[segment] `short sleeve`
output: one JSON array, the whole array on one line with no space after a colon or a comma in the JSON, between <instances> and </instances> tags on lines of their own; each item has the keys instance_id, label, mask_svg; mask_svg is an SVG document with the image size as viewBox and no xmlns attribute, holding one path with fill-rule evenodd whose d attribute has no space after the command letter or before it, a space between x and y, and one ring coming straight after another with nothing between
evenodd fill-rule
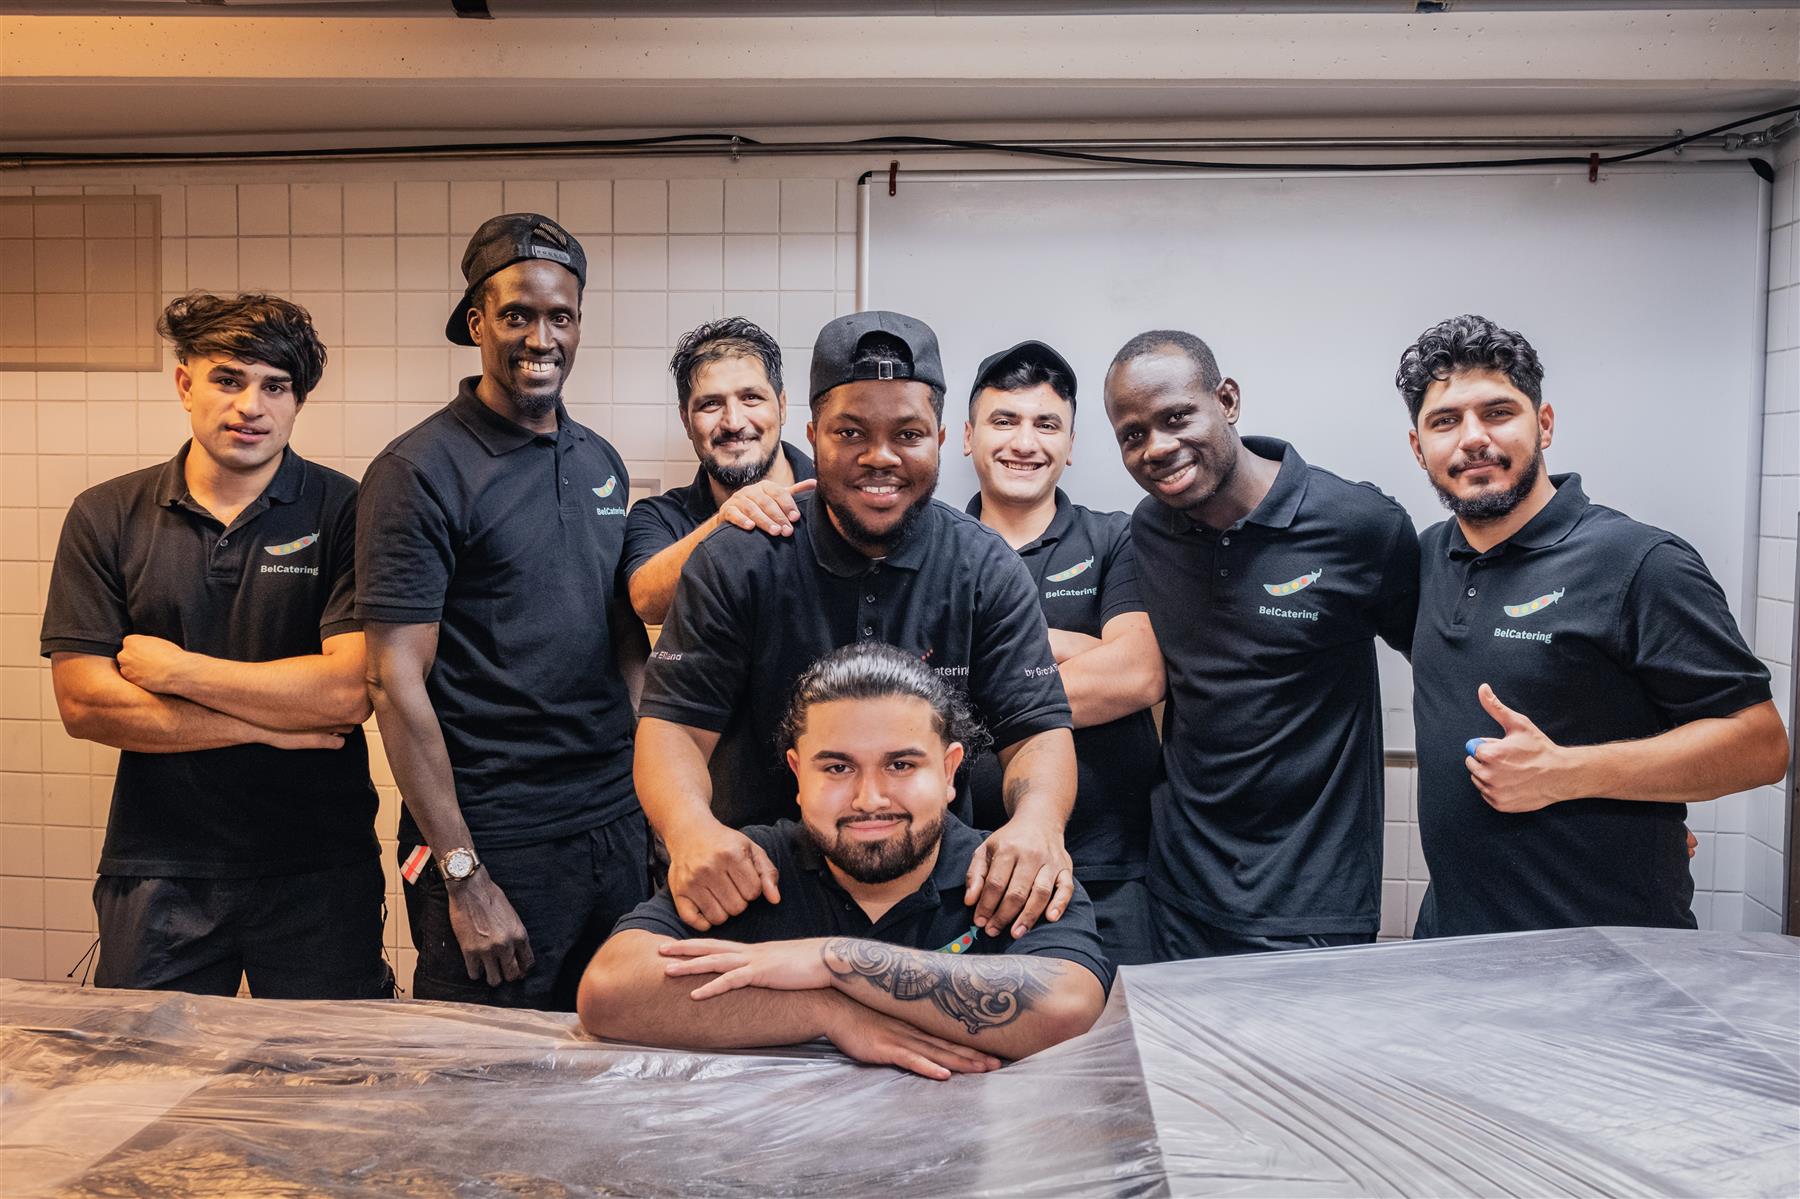
<instances>
[{"instance_id":1,"label":"short sleeve","mask_svg":"<svg viewBox=\"0 0 1800 1199\"><path fill-rule=\"evenodd\" d=\"M1621 621L1624 660L1671 727L1698 719L1724 717L1771 699L1770 671L1747 647L1722 591L1695 549L1673 536L1654 545L1644 557L1625 596Z\"/></svg>"},{"instance_id":2,"label":"short sleeve","mask_svg":"<svg viewBox=\"0 0 1800 1199\"><path fill-rule=\"evenodd\" d=\"M454 539L449 512L414 465L388 452L375 459L367 470L358 495L355 545L356 615L359 620L401 624L438 623L455 564Z\"/></svg>"},{"instance_id":3,"label":"short sleeve","mask_svg":"<svg viewBox=\"0 0 1800 1199\"><path fill-rule=\"evenodd\" d=\"M639 714L713 732L723 732L739 704L745 701L750 663L748 637L755 624L742 609L744 579L731 577L722 564L731 558L726 540L734 536L762 537L733 528L717 530L698 546L682 571L668 615L648 661Z\"/></svg>"},{"instance_id":4,"label":"short sleeve","mask_svg":"<svg viewBox=\"0 0 1800 1199\"><path fill-rule=\"evenodd\" d=\"M117 530L96 511L92 494L79 497L64 521L53 567L40 638L40 652L45 658L58 651L114 657L131 629L122 576L119 571Z\"/></svg>"},{"instance_id":5,"label":"short sleeve","mask_svg":"<svg viewBox=\"0 0 1800 1199\"><path fill-rule=\"evenodd\" d=\"M1074 896L1061 918L1055 921L1044 920L1007 946L1005 953L1054 958L1080 965L1094 974L1104 990L1110 991L1116 970L1105 955L1091 901L1078 881Z\"/></svg>"},{"instance_id":6,"label":"short sleeve","mask_svg":"<svg viewBox=\"0 0 1800 1199\"><path fill-rule=\"evenodd\" d=\"M1418 535L1409 515L1400 509L1383 558L1382 575L1372 616L1377 632L1388 645L1409 658L1416 623L1419 592L1420 548Z\"/></svg>"},{"instance_id":7,"label":"short sleeve","mask_svg":"<svg viewBox=\"0 0 1800 1199\"><path fill-rule=\"evenodd\" d=\"M1108 544L1104 554L1106 565L1102 578L1100 600L1102 625L1119 615L1147 611L1140 594L1135 553L1132 548L1129 516L1123 513L1109 515L1107 524Z\"/></svg>"},{"instance_id":8,"label":"short sleeve","mask_svg":"<svg viewBox=\"0 0 1800 1199\"><path fill-rule=\"evenodd\" d=\"M623 575L627 580L650 560L687 534L675 526L669 509L679 502L669 495L645 498L632 507L627 516L624 538Z\"/></svg>"},{"instance_id":9,"label":"short sleeve","mask_svg":"<svg viewBox=\"0 0 1800 1199\"><path fill-rule=\"evenodd\" d=\"M666 884L654 895L620 918L614 925L610 936L631 929L637 929L681 940L689 939L697 934L682 922L677 913L671 893Z\"/></svg>"},{"instance_id":10,"label":"short sleeve","mask_svg":"<svg viewBox=\"0 0 1800 1199\"><path fill-rule=\"evenodd\" d=\"M996 749L1003 749L1039 732L1072 727L1071 712L1049 644L1047 627L1030 573L1022 561L995 537L979 577L981 590L976 611L977 626L973 631L969 691L979 715L993 737Z\"/></svg>"},{"instance_id":11,"label":"short sleeve","mask_svg":"<svg viewBox=\"0 0 1800 1199\"><path fill-rule=\"evenodd\" d=\"M356 595L356 494L354 488L336 506L331 516L333 523L330 548L331 589L320 619L320 639L358 631L361 627L355 611Z\"/></svg>"}]
</instances>

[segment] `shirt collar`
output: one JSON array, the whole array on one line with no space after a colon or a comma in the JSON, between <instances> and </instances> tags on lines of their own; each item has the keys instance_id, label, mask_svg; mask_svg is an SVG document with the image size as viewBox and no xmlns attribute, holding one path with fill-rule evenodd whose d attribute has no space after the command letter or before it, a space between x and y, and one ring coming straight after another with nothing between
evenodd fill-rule
<instances>
[{"instance_id":1,"label":"shirt collar","mask_svg":"<svg viewBox=\"0 0 1800 1199\"><path fill-rule=\"evenodd\" d=\"M292 503L299 499L304 489L307 464L291 447L284 447L282 460L275 474L257 499L274 503ZM168 508L190 497L185 475L185 465L192 446L191 438L162 468L157 483L156 499L159 506Z\"/></svg>"},{"instance_id":2,"label":"shirt collar","mask_svg":"<svg viewBox=\"0 0 1800 1199\"><path fill-rule=\"evenodd\" d=\"M539 440L553 443L565 432L578 440L586 438L584 431L571 420L561 399L556 402L558 432L540 434L517 424L495 412L478 398L476 391L480 376L463 378L450 407L453 415L471 432L490 454L497 457Z\"/></svg>"},{"instance_id":3,"label":"shirt collar","mask_svg":"<svg viewBox=\"0 0 1800 1199\"><path fill-rule=\"evenodd\" d=\"M1073 524L1074 518L1071 502L1062 488L1056 487L1055 492L1055 511L1051 521L1044 531L1033 542L1021 547L1018 552L1022 554L1041 546L1057 542L1067 535ZM979 490L969 501L964 510L966 514L979 520L982 512L982 498Z\"/></svg>"},{"instance_id":4,"label":"shirt collar","mask_svg":"<svg viewBox=\"0 0 1800 1199\"><path fill-rule=\"evenodd\" d=\"M1243 436L1242 441L1245 448L1258 456L1278 461L1278 473L1268 492L1258 504L1239 524L1254 524L1277 529L1291 527L1306 491L1308 478L1307 465L1291 444L1276 438L1263 436ZM1163 506L1165 529L1172 533L1186 533L1198 527L1183 511Z\"/></svg>"},{"instance_id":5,"label":"shirt collar","mask_svg":"<svg viewBox=\"0 0 1800 1199\"><path fill-rule=\"evenodd\" d=\"M705 468L701 466L697 469L692 483L681 490L681 504L691 517L703 521L713 515L718 509ZM788 463L796 481L812 477L810 472L811 460L800 450L783 440L780 444L781 452Z\"/></svg>"},{"instance_id":6,"label":"shirt collar","mask_svg":"<svg viewBox=\"0 0 1800 1199\"><path fill-rule=\"evenodd\" d=\"M1573 531L1589 503L1577 472L1550 476L1555 492L1543 509L1510 537L1486 552L1491 554L1511 546L1517 546L1523 549L1543 549L1557 544ZM1460 522L1451 518L1447 554L1458 557L1479 556L1464 535Z\"/></svg>"},{"instance_id":7,"label":"shirt collar","mask_svg":"<svg viewBox=\"0 0 1800 1199\"><path fill-rule=\"evenodd\" d=\"M866 573L875 566L876 562L851 545L838 531L825 507L822 493L816 489L801 500L802 517L809 530L815 558L821 567L839 577L855 577ZM892 547L881 561L882 565L916 571L927 561L932 538L930 527L935 518L934 501L928 501L925 509L899 544Z\"/></svg>"}]
</instances>

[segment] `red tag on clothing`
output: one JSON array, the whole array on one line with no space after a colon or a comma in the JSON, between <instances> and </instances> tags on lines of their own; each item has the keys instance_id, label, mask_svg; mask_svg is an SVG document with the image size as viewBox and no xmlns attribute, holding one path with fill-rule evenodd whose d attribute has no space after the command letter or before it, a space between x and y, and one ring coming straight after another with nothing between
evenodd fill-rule
<instances>
[{"instance_id":1,"label":"red tag on clothing","mask_svg":"<svg viewBox=\"0 0 1800 1199\"><path fill-rule=\"evenodd\" d=\"M424 867L431 857L429 847L423 846L418 846L406 858L401 869L401 875L408 884L416 883Z\"/></svg>"}]
</instances>

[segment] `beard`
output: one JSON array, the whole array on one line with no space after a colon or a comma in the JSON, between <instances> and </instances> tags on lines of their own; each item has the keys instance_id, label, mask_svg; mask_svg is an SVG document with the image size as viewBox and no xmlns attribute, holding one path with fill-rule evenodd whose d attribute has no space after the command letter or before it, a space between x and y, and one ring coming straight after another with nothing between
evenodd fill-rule
<instances>
[{"instance_id":1,"label":"beard","mask_svg":"<svg viewBox=\"0 0 1800 1199\"><path fill-rule=\"evenodd\" d=\"M562 396L560 388L555 392L547 394L539 392L524 392L509 386L504 386L509 399L515 409L528 420L540 420L555 410L561 402Z\"/></svg>"},{"instance_id":2,"label":"beard","mask_svg":"<svg viewBox=\"0 0 1800 1199\"><path fill-rule=\"evenodd\" d=\"M920 490L920 494L904 511L894 526L885 531L874 531L859 519L850 504L842 499L843 492L821 480L817 492L843 535L857 550L874 555L884 555L904 540L922 517L932 500L938 478L936 465Z\"/></svg>"},{"instance_id":3,"label":"beard","mask_svg":"<svg viewBox=\"0 0 1800 1199\"><path fill-rule=\"evenodd\" d=\"M707 475L731 492L761 480L767 476L782 450L778 439L767 455L761 459L734 466L723 464L710 454L701 456L701 467Z\"/></svg>"},{"instance_id":4,"label":"beard","mask_svg":"<svg viewBox=\"0 0 1800 1199\"><path fill-rule=\"evenodd\" d=\"M1515 483L1502 490L1485 492L1466 499L1441 486L1435 477L1430 480L1442 504L1459 519L1473 525L1493 523L1510 515L1535 487L1543 466L1542 448L1534 448L1533 454ZM1494 463L1505 469L1511 467L1511 460L1501 454L1476 460L1481 463ZM1470 463L1452 473L1452 478L1466 470Z\"/></svg>"},{"instance_id":5,"label":"beard","mask_svg":"<svg viewBox=\"0 0 1800 1199\"><path fill-rule=\"evenodd\" d=\"M896 822L905 825L905 833L879 842L864 842L848 840L842 835L841 824L859 819L853 816L839 822L840 827L835 837L829 841L810 826L806 826L808 834L822 854L833 864L856 881L868 884L882 884L901 877L919 865L937 849L943 837L943 822L941 816L922 828L914 828L910 817L900 816Z\"/></svg>"}]
</instances>

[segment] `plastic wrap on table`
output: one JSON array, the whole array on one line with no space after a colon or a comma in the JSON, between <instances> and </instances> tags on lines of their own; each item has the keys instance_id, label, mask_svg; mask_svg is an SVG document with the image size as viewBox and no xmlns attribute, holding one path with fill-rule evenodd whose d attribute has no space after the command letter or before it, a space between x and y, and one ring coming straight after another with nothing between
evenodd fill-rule
<instances>
[{"instance_id":1,"label":"plastic wrap on table","mask_svg":"<svg viewBox=\"0 0 1800 1199\"><path fill-rule=\"evenodd\" d=\"M587 1039L568 1016L427 1003L253 1001L0 982L0 1191L8 1196L569 1195L1785 1195L1800 1194L1800 942L1772 935L1623 930L1569 931L1129 967L1092 1032L992 1074L939 1083L849 1062L827 1046L706 1054L638 1048Z\"/></svg>"}]
</instances>

